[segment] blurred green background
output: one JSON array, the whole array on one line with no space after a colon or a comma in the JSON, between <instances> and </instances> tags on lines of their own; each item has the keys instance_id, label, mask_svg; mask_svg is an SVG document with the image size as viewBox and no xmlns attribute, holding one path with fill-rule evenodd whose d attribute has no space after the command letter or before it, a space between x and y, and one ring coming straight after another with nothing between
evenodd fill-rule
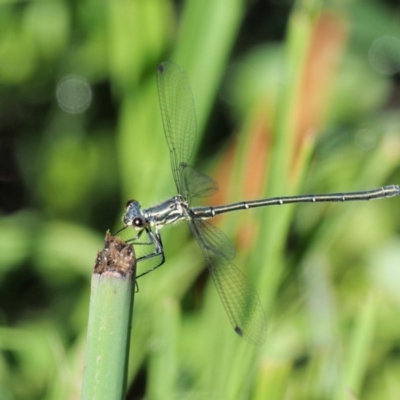
<instances>
[{"instance_id":1,"label":"blurred green background","mask_svg":"<svg viewBox=\"0 0 400 400\"><path fill-rule=\"evenodd\" d=\"M0 9L0 400L29 399L79 399L83 367L91 271L106 230L117 231L126 200L136 197L145 207L176 193L162 129L155 80L158 62L172 59L187 71L192 87L198 122L197 156L192 163L218 180L221 191L203 204L215 204L273 196L362 190L400 182L400 8L396 0L317 1L164 0L56 1L2 1ZM258 349L235 336L207 272L200 252L184 225L163 231L167 262L161 269L139 280L140 290L135 299L129 374L129 399L398 399L400 388L400 198L372 202L274 207L229 215L214 222L228 234L238 248L235 262L256 286L270 322L266 344Z\"/></svg>"}]
</instances>

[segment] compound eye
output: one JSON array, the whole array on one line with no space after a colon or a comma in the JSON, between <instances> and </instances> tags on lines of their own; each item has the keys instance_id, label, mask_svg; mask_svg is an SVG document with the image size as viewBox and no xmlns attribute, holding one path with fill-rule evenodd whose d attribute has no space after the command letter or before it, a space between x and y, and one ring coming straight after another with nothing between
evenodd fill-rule
<instances>
[{"instance_id":1,"label":"compound eye","mask_svg":"<svg viewBox=\"0 0 400 400\"><path fill-rule=\"evenodd\" d=\"M126 203L126 209L130 208L131 205L137 202L135 201L137 200L132 200L134 199L130 200Z\"/></svg>"},{"instance_id":2,"label":"compound eye","mask_svg":"<svg viewBox=\"0 0 400 400\"><path fill-rule=\"evenodd\" d=\"M143 218L137 217L133 219L132 224L132 225L134 228L139 230L144 228L145 226L145 220Z\"/></svg>"}]
</instances>

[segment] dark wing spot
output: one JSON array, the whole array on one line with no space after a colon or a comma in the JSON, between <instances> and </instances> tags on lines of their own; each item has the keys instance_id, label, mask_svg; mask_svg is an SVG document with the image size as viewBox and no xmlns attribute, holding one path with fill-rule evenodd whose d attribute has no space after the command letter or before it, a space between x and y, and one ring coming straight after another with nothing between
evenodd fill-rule
<instances>
[{"instance_id":1,"label":"dark wing spot","mask_svg":"<svg viewBox=\"0 0 400 400\"><path fill-rule=\"evenodd\" d=\"M242 337L243 336L243 332L241 328L238 326L237 325L234 329L237 334Z\"/></svg>"},{"instance_id":2,"label":"dark wing spot","mask_svg":"<svg viewBox=\"0 0 400 400\"><path fill-rule=\"evenodd\" d=\"M162 74L164 72L165 68L163 63L161 63L158 67L158 72Z\"/></svg>"}]
</instances>

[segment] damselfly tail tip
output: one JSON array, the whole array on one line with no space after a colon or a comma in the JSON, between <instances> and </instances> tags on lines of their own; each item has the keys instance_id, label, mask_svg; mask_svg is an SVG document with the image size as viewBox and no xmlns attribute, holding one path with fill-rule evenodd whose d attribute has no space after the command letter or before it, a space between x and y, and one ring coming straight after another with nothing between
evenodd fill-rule
<instances>
[{"instance_id":1,"label":"damselfly tail tip","mask_svg":"<svg viewBox=\"0 0 400 400\"><path fill-rule=\"evenodd\" d=\"M392 185L388 186L388 188L390 193L388 197L400 195L400 185Z\"/></svg>"}]
</instances>

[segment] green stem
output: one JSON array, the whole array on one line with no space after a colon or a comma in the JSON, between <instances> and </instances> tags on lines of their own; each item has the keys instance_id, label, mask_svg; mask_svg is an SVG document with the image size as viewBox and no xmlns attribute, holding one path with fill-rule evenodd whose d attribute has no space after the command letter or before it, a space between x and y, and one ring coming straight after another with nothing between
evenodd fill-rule
<instances>
[{"instance_id":1,"label":"green stem","mask_svg":"<svg viewBox=\"0 0 400 400\"><path fill-rule=\"evenodd\" d=\"M123 399L125 395L130 333L134 291L135 269L136 261L132 246L125 243L107 233L104 250L98 254L92 280L85 365L81 399L95 399L99 400L118 399Z\"/></svg>"}]
</instances>

